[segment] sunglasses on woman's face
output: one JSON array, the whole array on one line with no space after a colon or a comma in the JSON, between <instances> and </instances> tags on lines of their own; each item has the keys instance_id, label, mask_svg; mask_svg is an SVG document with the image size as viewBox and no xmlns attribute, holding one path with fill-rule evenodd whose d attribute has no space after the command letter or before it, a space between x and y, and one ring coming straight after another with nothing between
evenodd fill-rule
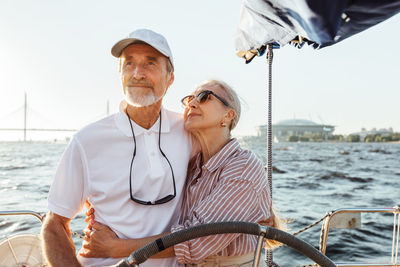
<instances>
[{"instance_id":1,"label":"sunglasses on woman's face","mask_svg":"<svg viewBox=\"0 0 400 267\"><path fill-rule=\"evenodd\" d=\"M210 95L212 95L225 105L225 106L230 107L230 105L222 98L213 92L209 90L207 90L200 92L197 96L193 95L189 95L183 98L181 101L184 107L185 107L189 106L190 102L194 99L196 99L197 103L201 104L207 101L208 100Z\"/></svg>"}]
</instances>

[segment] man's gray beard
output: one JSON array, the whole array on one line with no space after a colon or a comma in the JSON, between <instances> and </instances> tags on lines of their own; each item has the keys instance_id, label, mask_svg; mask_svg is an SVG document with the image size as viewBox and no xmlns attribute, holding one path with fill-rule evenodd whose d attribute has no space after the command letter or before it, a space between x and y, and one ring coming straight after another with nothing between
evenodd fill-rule
<instances>
[{"instance_id":1,"label":"man's gray beard","mask_svg":"<svg viewBox=\"0 0 400 267\"><path fill-rule=\"evenodd\" d=\"M137 107L142 107L149 106L161 99L161 97L158 99L155 97L154 92L144 95L141 92L139 95L135 89L130 87L126 87L125 94L125 99L128 104Z\"/></svg>"}]
</instances>

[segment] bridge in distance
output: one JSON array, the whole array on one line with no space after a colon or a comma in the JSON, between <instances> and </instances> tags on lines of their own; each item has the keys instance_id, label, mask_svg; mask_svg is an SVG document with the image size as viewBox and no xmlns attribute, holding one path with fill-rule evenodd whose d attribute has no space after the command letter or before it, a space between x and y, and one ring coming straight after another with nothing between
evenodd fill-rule
<instances>
[{"instance_id":1,"label":"bridge in distance","mask_svg":"<svg viewBox=\"0 0 400 267\"><path fill-rule=\"evenodd\" d=\"M74 132L78 130L74 129L70 129L52 128L27 128L27 118L28 108L27 99L27 95L25 92L24 99L24 105L17 110L23 109L24 115L24 124L23 128L0 128L0 131L23 131L24 135L24 139L22 140L26 141L27 139L27 132L33 131L44 132ZM109 103L107 100L107 115L109 115Z\"/></svg>"}]
</instances>

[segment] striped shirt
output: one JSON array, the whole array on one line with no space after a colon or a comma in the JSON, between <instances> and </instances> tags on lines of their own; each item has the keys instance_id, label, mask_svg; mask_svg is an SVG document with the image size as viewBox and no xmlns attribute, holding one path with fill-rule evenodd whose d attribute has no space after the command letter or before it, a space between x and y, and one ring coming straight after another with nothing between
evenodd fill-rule
<instances>
[{"instance_id":1,"label":"striped shirt","mask_svg":"<svg viewBox=\"0 0 400 267\"><path fill-rule=\"evenodd\" d=\"M271 206L270 191L263 164L251 151L242 149L236 139L232 139L205 164L201 167L201 153L192 159L189 165L183 205L183 212L181 216L179 225L172 228L173 232L196 225L214 222L233 221L260 222L271 218ZM257 236L241 234L225 234L199 238L175 245L174 250L179 263L197 263L211 255L228 256L236 256L246 254L255 250L257 242Z\"/></svg>"}]
</instances>

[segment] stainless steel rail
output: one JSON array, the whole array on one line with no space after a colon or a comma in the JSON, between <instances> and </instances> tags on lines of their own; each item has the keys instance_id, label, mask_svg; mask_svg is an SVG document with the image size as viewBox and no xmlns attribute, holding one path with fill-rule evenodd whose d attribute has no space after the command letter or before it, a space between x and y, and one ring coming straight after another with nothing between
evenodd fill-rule
<instances>
[{"instance_id":1,"label":"stainless steel rail","mask_svg":"<svg viewBox=\"0 0 400 267\"><path fill-rule=\"evenodd\" d=\"M394 207L392 208L347 208L335 210L329 213L324 220L321 230L320 251L324 254L326 253L327 241L331 223L334 217L340 214L349 213L393 213L395 220L396 216L400 216L400 207ZM394 251L398 251L398 239L395 243L396 223L396 219L394 223L393 236L392 259L391 263L374 264L368 263L364 264L360 263L338 263L337 266L344 267L361 267L388 266L395 266L399 267L400 265L397 261L397 253L395 260L393 256ZM396 248L394 247L397 242ZM399 227L397 225L397 230Z\"/></svg>"},{"instance_id":2,"label":"stainless steel rail","mask_svg":"<svg viewBox=\"0 0 400 267\"><path fill-rule=\"evenodd\" d=\"M29 210L17 210L15 211L0 211L0 216L6 216L23 215L30 215L35 217L41 221L42 224L45 216L45 214L42 215L41 213Z\"/></svg>"},{"instance_id":3,"label":"stainless steel rail","mask_svg":"<svg viewBox=\"0 0 400 267\"><path fill-rule=\"evenodd\" d=\"M398 264L390 264L392 263L387 264L383 263L384 264L365 264L343 263L339 263L338 262L337 267L399 267L400 265Z\"/></svg>"}]
</instances>

